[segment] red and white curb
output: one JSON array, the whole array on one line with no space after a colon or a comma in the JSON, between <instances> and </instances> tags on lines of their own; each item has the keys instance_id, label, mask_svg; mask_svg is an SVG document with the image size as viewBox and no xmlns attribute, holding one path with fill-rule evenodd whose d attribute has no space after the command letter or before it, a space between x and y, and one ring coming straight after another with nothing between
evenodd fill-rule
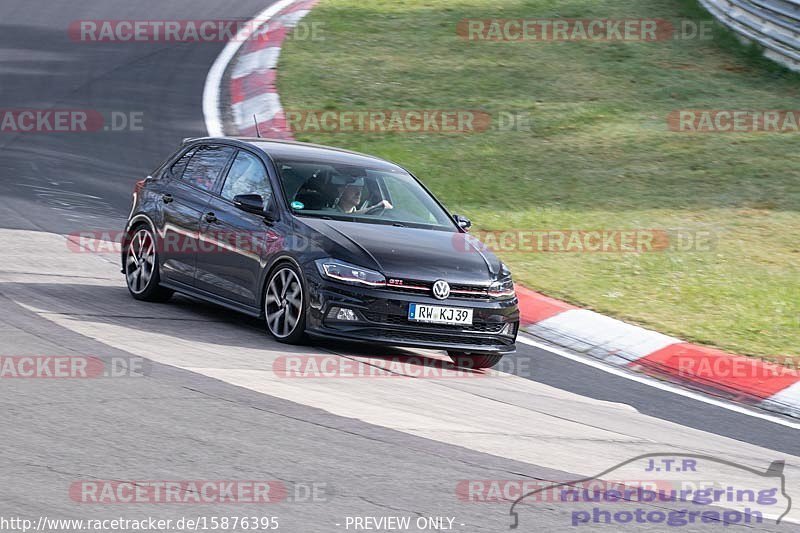
<instances>
[{"instance_id":1,"label":"red and white curb","mask_svg":"<svg viewBox=\"0 0 800 533\"><path fill-rule=\"evenodd\" d=\"M222 136L227 133L232 135L257 136L256 123L261 137L292 139L291 132L287 126L275 84L276 68L282 45L288 33L310 10L319 0L282 0L275 3L252 19L253 24L247 27L259 26L252 38L240 35L228 43L212 67L207 77L204 92L203 107L207 130L210 136ZM230 109L233 125L227 129L221 112L222 104L221 88L227 74Z\"/></svg>"},{"instance_id":2,"label":"red and white curb","mask_svg":"<svg viewBox=\"0 0 800 533\"><path fill-rule=\"evenodd\" d=\"M798 370L693 344L556 300L522 287L517 287L523 329L532 335L563 348L602 360L609 364L620 366L701 389L712 394L756 405L767 410L800 418L800 374Z\"/></svg>"},{"instance_id":3,"label":"red and white curb","mask_svg":"<svg viewBox=\"0 0 800 533\"><path fill-rule=\"evenodd\" d=\"M800 371L700 346L571 305L518 286L517 291L525 331L554 345L601 360L607 363L686 384L713 394L757 405L767 410L800 417ZM252 19L267 28L266 39L236 39L227 45L209 72L204 93L204 112L209 136L222 136L226 133L221 111L220 89L227 73L231 115L233 123L230 134L256 136L255 115L261 137L293 139L287 124L275 83L277 64L282 44L288 32L319 0L280 0Z\"/></svg>"}]
</instances>

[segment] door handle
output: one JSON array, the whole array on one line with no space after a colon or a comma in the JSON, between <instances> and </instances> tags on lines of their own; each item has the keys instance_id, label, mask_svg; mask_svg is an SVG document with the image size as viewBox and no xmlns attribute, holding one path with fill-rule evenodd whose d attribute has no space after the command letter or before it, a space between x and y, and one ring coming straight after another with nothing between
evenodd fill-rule
<instances>
[{"instance_id":1,"label":"door handle","mask_svg":"<svg viewBox=\"0 0 800 533\"><path fill-rule=\"evenodd\" d=\"M167 204L172 202L173 200L173 196L170 194L163 194L161 198L163 202L163 203Z\"/></svg>"},{"instance_id":2,"label":"door handle","mask_svg":"<svg viewBox=\"0 0 800 533\"><path fill-rule=\"evenodd\" d=\"M209 223L213 223L218 221L218 219L217 218L213 212L210 212L205 214L205 221Z\"/></svg>"}]
</instances>

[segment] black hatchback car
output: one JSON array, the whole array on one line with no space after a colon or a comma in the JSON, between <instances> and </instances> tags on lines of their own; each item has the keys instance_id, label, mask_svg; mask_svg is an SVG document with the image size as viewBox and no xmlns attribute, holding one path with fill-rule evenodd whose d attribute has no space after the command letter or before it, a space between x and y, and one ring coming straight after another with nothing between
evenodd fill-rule
<instances>
[{"instance_id":1,"label":"black hatchback car","mask_svg":"<svg viewBox=\"0 0 800 533\"><path fill-rule=\"evenodd\" d=\"M122 249L122 268L131 295L138 300L165 301L176 291L263 319L271 335L280 342L299 343L307 336L446 350L457 364L478 368L491 367L514 348L520 316L511 275L506 266L467 233L469 219L449 213L415 177L399 166L374 157L338 149L302 143L246 138L190 138L146 180L137 182Z\"/></svg>"}]
</instances>

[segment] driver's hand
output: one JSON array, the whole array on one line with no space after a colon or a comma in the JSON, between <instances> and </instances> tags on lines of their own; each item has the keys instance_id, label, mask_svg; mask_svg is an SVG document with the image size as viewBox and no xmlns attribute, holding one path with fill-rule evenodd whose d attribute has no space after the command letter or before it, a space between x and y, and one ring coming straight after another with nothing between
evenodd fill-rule
<instances>
[{"instance_id":1,"label":"driver's hand","mask_svg":"<svg viewBox=\"0 0 800 533\"><path fill-rule=\"evenodd\" d=\"M393 205L387 200L383 200L372 206L364 208L355 212L359 213L368 214L381 209L387 210L388 209L393 209Z\"/></svg>"}]
</instances>

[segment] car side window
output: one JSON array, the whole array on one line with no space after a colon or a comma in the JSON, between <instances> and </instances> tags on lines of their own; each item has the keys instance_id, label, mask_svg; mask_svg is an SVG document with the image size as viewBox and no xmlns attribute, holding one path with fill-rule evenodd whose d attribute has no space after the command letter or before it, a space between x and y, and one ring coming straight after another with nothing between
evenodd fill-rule
<instances>
[{"instance_id":1,"label":"car side window","mask_svg":"<svg viewBox=\"0 0 800 533\"><path fill-rule=\"evenodd\" d=\"M188 162L182 175L182 180L196 187L206 191L212 191L218 178L225 167L234 151L233 147L221 145L205 145L198 147Z\"/></svg>"},{"instance_id":2,"label":"car side window","mask_svg":"<svg viewBox=\"0 0 800 533\"><path fill-rule=\"evenodd\" d=\"M184 153L170 168L170 173L173 177L181 179L188 163L195 152L195 148L191 148Z\"/></svg>"},{"instance_id":3,"label":"car side window","mask_svg":"<svg viewBox=\"0 0 800 533\"><path fill-rule=\"evenodd\" d=\"M269 205L272 195L272 190L265 166L259 158L245 150L239 150L229 171L221 192L221 197L232 201L235 196L246 194L258 194L262 196L265 208Z\"/></svg>"}]
</instances>

